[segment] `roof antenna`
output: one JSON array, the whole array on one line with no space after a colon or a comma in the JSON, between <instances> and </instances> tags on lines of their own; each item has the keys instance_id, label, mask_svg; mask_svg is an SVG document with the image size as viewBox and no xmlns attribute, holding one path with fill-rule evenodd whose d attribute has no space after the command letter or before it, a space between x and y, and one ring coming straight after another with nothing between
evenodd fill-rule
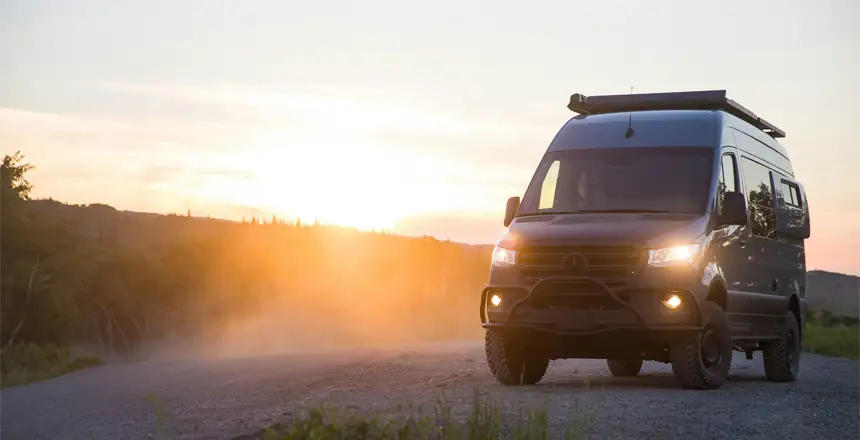
<instances>
[{"instance_id":1,"label":"roof antenna","mask_svg":"<svg viewBox=\"0 0 860 440\"><path fill-rule=\"evenodd\" d=\"M635 133L635 131L632 126L632 110L629 114L628 127L625 133L625 138L629 138L633 136ZM633 85L631 85L630 92L631 96L633 93Z\"/></svg>"}]
</instances>

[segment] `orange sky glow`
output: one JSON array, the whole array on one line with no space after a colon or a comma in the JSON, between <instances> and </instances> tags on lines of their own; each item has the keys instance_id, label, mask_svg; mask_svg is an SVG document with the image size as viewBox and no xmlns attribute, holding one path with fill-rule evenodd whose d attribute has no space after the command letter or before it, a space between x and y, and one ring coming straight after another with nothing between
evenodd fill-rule
<instances>
[{"instance_id":1,"label":"orange sky glow","mask_svg":"<svg viewBox=\"0 0 860 440\"><path fill-rule=\"evenodd\" d=\"M860 96L856 25L860 5L849 2L827 5L734 2L706 16L668 0L646 5L629 0L614 5L549 1L530 7L500 4L488 12L482 5L444 1L419 14L391 0L374 0L378 3L332 16L328 7L275 2L210 9L201 1L177 3L161 0L121 6L89 0L72 0L48 7L41 2L14 2L0 13L0 142L7 154L20 149L37 168L30 173L35 195L73 203L106 203L122 209L240 219L281 217L476 243L494 243L499 236L506 197L521 195L548 143L571 113L564 107L570 94L642 92L726 88L732 97L786 131L785 144L809 193L813 227L807 250L809 267L860 274L860 151L853 131L860 109L845 96ZM780 20L765 22L732 14L742 7L753 17L781 10ZM607 21L574 20L581 29L570 34L571 17L608 17ZM733 32L700 32L722 26L731 20Z\"/></svg>"}]
</instances>

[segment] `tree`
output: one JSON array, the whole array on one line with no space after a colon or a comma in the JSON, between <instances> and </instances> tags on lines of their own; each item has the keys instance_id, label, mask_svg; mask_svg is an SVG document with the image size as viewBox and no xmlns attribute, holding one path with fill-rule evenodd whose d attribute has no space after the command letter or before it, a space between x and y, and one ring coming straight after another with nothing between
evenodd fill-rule
<instances>
[{"instance_id":1,"label":"tree","mask_svg":"<svg viewBox=\"0 0 860 440\"><path fill-rule=\"evenodd\" d=\"M2 181L2 195L4 204L11 201L15 198L23 200L28 200L32 185L25 179L25 174L36 167L28 163L22 163L24 156L20 151L16 151L13 155L5 155L0 170L0 181Z\"/></svg>"},{"instance_id":2,"label":"tree","mask_svg":"<svg viewBox=\"0 0 860 440\"><path fill-rule=\"evenodd\" d=\"M4 346L17 340L42 342L59 341L68 335L66 324L72 321L74 313L74 290L80 285L76 278L83 263L77 238L59 216L34 210L30 195L32 186L25 176L34 166L23 161L24 157L20 152L4 156L0 171L2 178L2 220L0 224L0 263L3 269L0 284L0 341Z\"/></svg>"}]
</instances>

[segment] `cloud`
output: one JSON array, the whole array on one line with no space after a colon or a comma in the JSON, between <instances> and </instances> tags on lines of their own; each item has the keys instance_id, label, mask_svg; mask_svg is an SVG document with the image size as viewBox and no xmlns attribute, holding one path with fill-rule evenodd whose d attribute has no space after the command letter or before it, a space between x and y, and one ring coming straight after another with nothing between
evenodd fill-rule
<instances>
[{"instance_id":1,"label":"cloud","mask_svg":"<svg viewBox=\"0 0 860 440\"><path fill-rule=\"evenodd\" d=\"M71 135L101 133L114 133L130 129L131 125L126 121L106 116L94 116L82 114L67 114L44 112L39 112L10 108L0 108L0 134L20 133L26 135L34 135L48 131L65 135Z\"/></svg>"},{"instance_id":2,"label":"cloud","mask_svg":"<svg viewBox=\"0 0 860 440\"><path fill-rule=\"evenodd\" d=\"M23 149L53 150L58 153L75 150L79 152L98 151L102 154L112 155L122 151L167 154L181 150L231 150L247 141L248 133L253 133L256 126L248 122L225 120L214 120L187 118L175 118L165 114L155 117L146 117L117 113L64 113L38 112L9 108L0 108L0 139L6 145L19 145Z\"/></svg>"},{"instance_id":3,"label":"cloud","mask_svg":"<svg viewBox=\"0 0 860 440\"><path fill-rule=\"evenodd\" d=\"M334 128L385 139L401 137L426 140L435 139L440 141L461 138L489 140L508 142L512 139L529 138L551 138L557 128L555 121L548 126L535 126L532 121L506 120L497 116L489 117L468 108L447 107L440 103L430 104L429 96L411 95L394 90L344 88L335 86L317 85L302 87L301 91L295 90L254 87L232 84L185 85L118 83L97 83L85 85L94 89L130 95L142 99L166 100L176 105L195 104L219 108L234 116L252 120L259 125L280 123L311 126L315 129Z\"/></svg>"},{"instance_id":4,"label":"cloud","mask_svg":"<svg viewBox=\"0 0 860 440\"><path fill-rule=\"evenodd\" d=\"M246 170L234 169L219 167L212 167L191 162L182 164L176 163L168 163L155 165L146 167L135 176L141 180L147 182L170 181L176 180L177 177L198 177L203 179L214 178L243 179L253 179L257 177L254 173Z\"/></svg>"}]
</instances>

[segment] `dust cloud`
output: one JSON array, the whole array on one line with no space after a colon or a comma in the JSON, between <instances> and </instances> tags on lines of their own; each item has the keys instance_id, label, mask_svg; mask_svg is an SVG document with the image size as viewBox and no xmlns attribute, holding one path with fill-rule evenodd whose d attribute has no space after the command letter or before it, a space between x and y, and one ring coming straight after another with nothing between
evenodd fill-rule
<instances>
[{"instance_id":1,"label":"dust cloud","mask_svg":"<svg viewBox=\"0 0 860 440\"><path fill-rule=\"evenodd\" d=\"M253 310L215 322L211 322L192 338L180 337L157 342L140 353L144 360L221 359L285 354L320 353L347 349L364 348L375 349L406 348L415 343L446 341L479 340L484 336L477 315L477 299L473 308L459 305L427 307L420 311L408 310L407 301L366 300L355 298L323 303L325 307L297 306L298 300L274 297Z\"/></svg>"},{"instance_id":2,"label":"dust cloud","mask_svg":"<svg viewBox=\"0 0 860 440\"><path fill-rule=\"evenodd\" d=\"M111 361L228 358L360 348L400 347L423 342L473 340L483 337L478 312L480 293L488 278L491 248L436 240L429 237L406 237L329 227L280 224L240 224L188 219L155 218L152 224L123 222L123 227L135 228L136 234L122 234L150 244L123 260L122 272L112 268L110 273L124 276L104 280L107 315L101 325L91 325L91 334L80 341L102 347L98 357Z\"/></svg>"}]
</instances>

